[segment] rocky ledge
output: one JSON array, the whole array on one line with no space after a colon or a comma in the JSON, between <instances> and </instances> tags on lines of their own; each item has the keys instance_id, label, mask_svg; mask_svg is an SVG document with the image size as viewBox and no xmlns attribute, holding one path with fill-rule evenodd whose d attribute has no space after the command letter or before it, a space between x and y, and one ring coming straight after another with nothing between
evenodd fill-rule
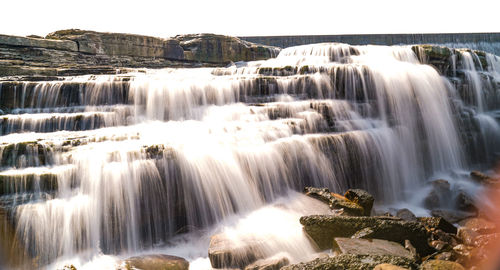
<instances>
[{"instance_id":1,"label":"rocky ledge","mask_svg":"<svg viewBox=\"0 0 500 270\"><path fill-rule=\"evenodd\" d=\"M161 38L129 34L111 33L105 33L74 29L56 31L44 37L23 37L0 35L0 76L27 75L42 75L46 76L65 75L115 73L120 69L129 68L199 67L204 66L224 66L231 62L242 61L262 60L277 55L279 48L256 44L241 40L238 38L211 34L183 35L172 38Z\"/></svg>"}]
</instances>

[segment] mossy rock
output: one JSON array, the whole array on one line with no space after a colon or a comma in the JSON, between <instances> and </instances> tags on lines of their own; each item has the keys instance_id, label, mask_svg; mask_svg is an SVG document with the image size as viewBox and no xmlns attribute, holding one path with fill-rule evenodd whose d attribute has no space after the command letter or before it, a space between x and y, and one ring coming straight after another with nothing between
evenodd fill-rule
<instances>
[{"instance_id":1,"label":"mossy rock","mask_svg":"<svg viewBox=\"0 0 500 270\"><path fill-rule=\"evenodd\" d=\"M388 217L361 217L345 216L323 215L314 215L310 216L305 216L300 218L300 223L304 226L304 230L318 246L322 250L332 248L333 244L333 238L338 237L350 237L363 229L370 228L373 232L370 237L376 239L381 239L396 242L405 245L405 240L409 240L416 249L420 255L428 255L434 252L434 248L430 247L427 241L429 235L425 227L418 222L404 221L400 219Z\"/></svg>"},{"instance_id":2,"label":"mossy rock","mask_svg":"<svg viewBox=\"0 0 500 270\"><path fill-rule=\"evenodd\" d=\"M347 255L341 255L333 257L319 258L309 262L301 263L287 266L280 268L283 270L351 270L363 270L372 269L379 265L384 263L414 270L418 269L418 267L414 260L402 257L383 255L355 255L349 254Z\"/></svg>"}]
</instances>

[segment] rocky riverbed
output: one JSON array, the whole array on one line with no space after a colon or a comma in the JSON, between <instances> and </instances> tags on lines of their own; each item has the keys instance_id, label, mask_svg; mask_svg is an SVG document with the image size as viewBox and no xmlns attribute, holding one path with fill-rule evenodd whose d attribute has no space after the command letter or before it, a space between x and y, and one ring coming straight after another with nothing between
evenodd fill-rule
<instances>
[{"instance_id":1,"label":"rocky riverbed","mask_svg":"<svg viewBox=\"0 0 500 270\"><path fill-rule=\"evenodd\" d=\"M292 264L286 254L278 254L266 258L266 243L260 239L249 238L233 242L229 236L223 234L213 235L211 239L208 254L213 269L278 270L320 269L357 270L373 269L378 270L438 270L485 269L486 265L494 260L493 253L500 236L496 224L496 213L492 213L477 202L471 200L468 209L455 208L444 211L432 211L432 217L417 217L409 209L393 209L389 212L380 212L371 208L376 200L366 191L358 189L349 189L344 195L333 193L325 188L306 187L304 193L326 204L331 210L331 214L304 216L298 220L303 226L303 230L319 253L315 260ZM123 264L126 268L135 265L144 270L163 269L173 270L188 269L188 263L181 258L164 255L149 255L124 260ZM500 183L500 179L488 176L477 171L472 171L470 180L479 182L489 188L494 187L495 193ZM440 179L430 183L433 187L430 196L443 187L434 183L440 183L446 187L445 180ZM429 210L436 210L433 205ZM451 197L440 197L445 200Z\"/></svg>"}]
</instances>

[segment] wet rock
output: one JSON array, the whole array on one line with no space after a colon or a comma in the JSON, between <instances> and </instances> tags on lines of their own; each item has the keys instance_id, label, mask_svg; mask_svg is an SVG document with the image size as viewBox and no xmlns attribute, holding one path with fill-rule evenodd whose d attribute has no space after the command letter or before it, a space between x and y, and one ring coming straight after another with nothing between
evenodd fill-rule
<instances>
[{"instance_id":1,"label":"wet rock","mask_svg":"<svg viewBox=\"0 0 500 270\"><path fill-rule=\"evenodd\" d=\"M440 252L447 251L451 250L453 248L449 244L443 241L439 240L434 240L430 242L430 246L431 246L435 249Z\"/></svg>"},{"instance_id":2,"label":"wet rock","mask_svg":"<svg viewBox=\"0 0 500 270\"><path fill-rule=\"evenodd\" d=\"M489 234L481 235L476 237L475 242L476 246L489 246L487 245L498 243L498 242L500 239L500 233L491 233L493 234Z\"/></svg>"},{"instance_id":3,"label":"wet rock","mask_svg":"<svg viewBox=\"0 0 500 270\"><path fill-rule=\"evenodd\" d=\"M363 215L368 216L370 216L374 201L374 197L366 191L361 189L348 189L344 196L349 200L361 206L364 210Z\"/></svg>"},{"instance_id":4,"label":"wet rock","mask_svg":"<svg viewBox=\"0 0 500 270\"><path fill-rule=\"evenodd\" d=\"M375 239L360 239L344 238L338 237L340 238L334 238L333 248L334 252L341 254L347 254L370 255L389 255L403 257L410 259L413 259L413 255L400 244L395 242L385 240Z\"/></svg>"},{"instance_id":5,"label":"wet rock","mask_svg":"<svg viewBox=\"0 0 500 270\"><path fill-rule=\"evenodd\" d=\"M469 264L472 259L473 255L472 253L473 247L461 244L460 244L452 248L454 252L457 256L457 262L459 262L461 264L465 265Z\"/></svg>"},{"instance_id":6,"label":"wet rock","mask_svg":"<svg viewBox=\"0 0 500 270\"><path fill-rule=\"evenodd\" d=\"M428 229L430 230L434 230L439 229L447 233L457 234L457 228L452 224L445 220L444 218L440 217L419 217L418 220L421 223Z\"/></svg>"},{"instance_id":7,"label":"wet rock","mask_svg":"<svg viewBox=\"0 0 500 270\"><path fill-rule=\"evenodd\" d=\"M245 270L278 270L282 267L290 264L288 257L279 257L274 256L274 257L266 259L262 259L255 262L245 267Z\"/></svg>"},{"instance_id":8,"label":"wet rock","mask_svg":"<svg viewBox=\"0 0 500 270\"><path fill-rule=\"evenodd\" d=\"M412 49L422 63L430 64L434 66L440 73L445 74L449 73L450 67L450 57L452 54L452 50L444 46L423 44L421 45L413 45Z\"/></svg>"},{"instance_id":9,"label":"wet rock","mask_svg":"<svg viewBox=\"0 0 500 270\"><path fill-rule=\"evenodd\" d=\"M328 188L322 188L306 187L304 190L306 195L319 200L329 205L331 209L342 209L344 214L348 215L357 216L363 215L365 211L361 206L357 204L338 194L330 192Z\"/></svg>"},{"instance_id":10,"label":"wet rock","mask_svg":"<svg viewBox=\"0 0 500 270\"><path fill-rule=\"evenodd\" d=\"M443 218L450 223L456 223L462 220L469 218L474 217L477 215L476 213L460 211L445 209L437 209L431 211L431 215L434 217L441 217Z\"/></svg>"},{"instance_id":11,"label":"wet rock","mask_svg":"<svg viewBox=\"0 0 500 270\"><path fill-rule=\"evenodd\" d=\"M417 251L414 246L413 246L409 240L405 240L404 246L406 250L407 250L411 253L412 257L416 260L419 260L420 257Z\"/></svg>"},{"instance_id":12,"label":"wet rock","mask_svg":"<svg viewBox=\"0 0 500 270\"><path fill-rule=\"evenodd\" d=\"M417 219L415 215L408 209L404 208L397 211L396 216L404 220L409 221L417 221Z\"/></svg>"},{"instance_id":13,"label":"wet rock","mask_svg":"<svg viewBox=\"0 0 500 270\"><path fill-rule=\"evenodd\" d=\"M391 264L383 263L385 264L380 264L376 266L375 267L373 270L406 270L409 268L405 268L397 266Z\"/></svg>"},{"instance_id":14,"label":"wet rock","mask_svg":"<svg viewBox=\"0 0 500 270\"><path fill-rule=\"evenodd\" d=\"M494 223L482 218L471 218L463 220L459 223L459 225L475 232L479 234L488 234L495 233L497 230L495 223Z\"/></svg>"},{"instance_id":15,"label":"wet rock","mask_svg":"<svg viewBox=\"0 0 500 270\"><path fill-rule=\"evenodd\" d=\"M439 229L437 229L431 231L431 235L430 240L435 240L444 242L449 245L452 246L454 246L460 243L460 239L455 235L457 234L447 233Z\"/></svg>"},{"instance_id":16,"label":"wet rock","mask_svg":"<svg viewBox=\"0 0 500 270\"><path fill-rule=\"evenodd\" d=\"M430 254L434 250L428 245L427 240L428 234L426 228L418 222L403 221L399 219L379 217L355 217L341 216L319 215L301 217L300 221L303 226L305 231L318 246L321 249L327 249L332 247L332 239L336 237L350 237L362 229L369 228L373 230L372 238L387 240L403 244L407 238L415 247L420 254Z\"/></svg>"},{"instance_id":17,"label":"wet rock","mask_svg":"<svg viewBox=\"0 0 500 270\"><path fill-rule=\"evenodd\" d=\"M470 174L472 180L473 180L479 183L489 185L489 184L493 184L498 182L498 179L496 179L486 174L479 171L472 171Z\"/></svg>"},{"instance_id":18,"label":"wet rock","mask_svg":"<svg viewBox=\"0 0 500 270\"><path fill-rule=\"evenodd\" d=\"M476 263L480 263L491 259L491 256L494 254L491 252L498 249L498 244L500 240L500 233L492 233L494 234L479 235L475 240L475 244L476 248L473 249L464 245L463 251L464 255L462 259L466 262L472 261ZM466 256L469 255L470 257Z\"/></svg>"},{"instance_id":19,"label":"wet rock","mask_svg":"<svg viewBox=\"0 0 500 270\"><path fill-rule=\"evenodd\" d=\"M462 227L458 229L457 235L458 237L464 244L469 245L475 245L475 240L480 234L470 229L463 227Z\"/></svg>"},{"instance_id":20,"label":"wet rock","mask_svg":"<svg viewBox=\"0 0 500 270\"><path fill-rule=\"evenodd\" d=\"M220 234L212 236L208 251L210 261L213 268L243 268L259 259L266 257L262 250L263 242L252 238L234 240L229 238L226 235Z\"/></svg>"},{"instance_id":21,"label":"wet rock","mask_svg":"<svg viewBox=\"0 0 500 270\"><path fill-rule=\"evenodd\" d=\"M442 260L429 260L422 263L420 270L465 270L465 268L459 264L454 262Z\"/></svg>"},{"instance_id":22,"label":"wet rock","mask_svg":"<svg viewBox=\"0 0 500 270\"><path fill-rule=\"evenodd\" d=\"M186 260L180 257L173 256L160 254L153 255L149 255L133 257L129 258L125 260L125 269L130 269L153 270L188 270L189 264Z\"/></svg>"},{"instance_id":23,"label":"wet rock","mask_svg":"<svg viewBox=\"0 0 500 270\"><path fill-rule=\"evenodd\" d=\"M389 264L409 269L417 269L418 267L414 261L410 259L402 257L383 255L361 255L346 254L338 256L325 258L319 258L309 262L296 264L283 267L282 270L302 270L317 269L340 270L361 270L372 269L381 264Z\"/></svg>"},{"instance_id":24,"label":"wet rock","mask_svg":"<svg viewBox=\"0 0 500 270\"><path fill-rule=\"evenodd\" d=\"M442 207L446 205L446 202L444 198L449 198L451 195L451 191L449 182L447 180L439 179L435 180L430 183L432 188L432 189L429 194L428 194L424 200L424 206L428 209L433 209Z\"/></svg>"},{"instance_id":25,"label":"wet rock","mask_svg":"<svg viewBox=\"0 0 500 270\"><path fill-rule=\"evenodd\" d=\"M465 192L464 191L460 191L455 199L456 201L457 209L468 212L477 212L477 209L475 205L474 199Z\"/></svg>"},{"instance_id":26,"label":"wet rock","mask_svg":"<svg viewBox=\"0 0 500 270\"><path fill-rule=\"evenodd\" d=\"M437 253L434 257L433 255L433 259L437 260L454 261L457 259L456 253L447 251L448 252Z\"/></svg>"}]
</instances>

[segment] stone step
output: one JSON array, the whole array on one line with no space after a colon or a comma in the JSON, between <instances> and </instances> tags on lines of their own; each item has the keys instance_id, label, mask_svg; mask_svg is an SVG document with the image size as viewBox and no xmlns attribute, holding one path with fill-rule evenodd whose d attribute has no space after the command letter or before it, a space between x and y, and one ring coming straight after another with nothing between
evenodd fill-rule
<instances>
[{"instance_id":1,"label":"stone step","mask_svg":"<svg viewBox=\"0 0 500 270\"><path fill-rule=\"evenodd\" d=\"M52 192L57 190L61 181L72 181L75 171L75 167L72 165L61 165L63 166L47 167L33 167L21 169L11 169L0 172L0 196L11 194L17 194L37 192Z\"/></svg>"},{"instance_id":2,"label":"stone step","mask_svg":"<svg viewBox=\"0 0 500 270\"><path fill-rule=\"evenodd\" d=\"M96 129L104 127L123 125L127 125L127 112L82 112L80 113L47 113L11 115L0 116L0 135L4 135L19 132L51 132L63 130L76 131Z\"/></svg>"}]
</instances>

